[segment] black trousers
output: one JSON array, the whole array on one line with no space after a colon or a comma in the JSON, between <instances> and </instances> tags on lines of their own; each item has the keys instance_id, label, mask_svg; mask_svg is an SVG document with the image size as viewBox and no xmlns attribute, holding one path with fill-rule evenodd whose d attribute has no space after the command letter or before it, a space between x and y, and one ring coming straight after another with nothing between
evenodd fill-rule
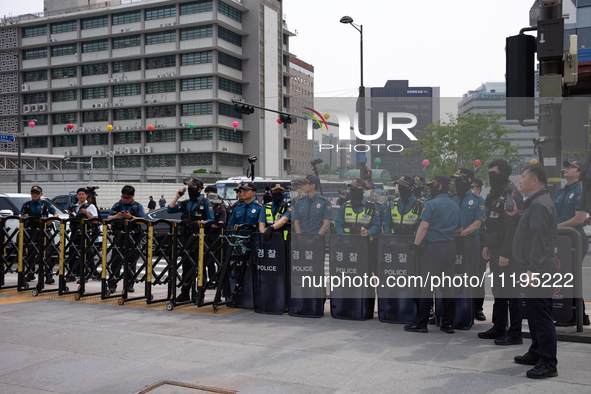
<instances>
[{"instance_id":1,"label":"black trousers","mask_svg":"<svg viewBox=\"0 0 591 394\"><path fill-rule=\"evenodd\" d=\"M423 281L423 287L421 287L417 313L413 323L420 327L426 327L428 323L430 309L433 303L433 293L430 286L430 277L436 276L441 278L443 273L447 276L453 277L456 257L456 246L455 241L443 241L441 242L430 242L425 249L421 261L421 266L420 270ZM452 286L442 286L440 289L443 295L443 305L444 309L442 323L444 325L453 325L456 303ZM428 283L424 282L429 279Z\"/></svg>"},{"instance_id":2,"label":"black trousers","mask_svg":"<svg viewBox=\"0 0 591 394\"><path fill-rule=\"evenodd\" d=\"M39 244L40 239L40 235L39 233L33 237L26 246L26 251L25 266L29 268L24 271L35 274L35 271L37 255L35 253L35 246ZM53 245L49 245L44 248L46 249L41 248L42 260L45 266L45 271L44 273L45 277L53 277L53 272L52 272L54 265L52 257L53 249ZM31 228L27 231L33 231Z\"/></svg>"},{"instance_id":3,"label":"black trousers","mask_svg":"<svg viewBox=\"0 0 591 394\"><path fill-rule=\"evenodd\" d=\"M493 254L491 251L490 262L491 271L494 276L492 284L492 291L494 296L493 313L492 322L496 330L507 330L507 335L513 338L521 337L522 329L522 307L523 303L521 298L519 285L513 285L510 275L514 273L519 281L519 272L517 272L511 261L507 266L499 267L499 254ZM504 277L504 287L502 283Z\"/></svg>"},{"instance_id":4,"label":"black trousers","mask_svg":"<svg viewBox=\"0 0 591 394\"><path fill-rule=\"evenodd\" d=\"M589 249L589 242L588 238L583 229L584 228L577 228L574 230L576 230L581 234L582 246L582 257L583 261ZM573 297L573 310L577 307L576 306L577 299ZM583 308L583 315L585 315L585 305L584 301L582 302ZM575 239L569 235L568 236L570 240L571 238L571 241L574 245ZM576 316L573 311L573 316L574 317L570 320L574 321L576 320ZM579 262L574 262L577 263Z\"/></svg>"},{"instance_id":5,"label":"black trousers","mask_svg":"<svg viewBox=\"0 0 591 394\"><path fill-rule=\"evenodd\" d=\"M482 251L484 247L484 243L480 241L480 235L473 237L478 239L476 251L477 255L478 254L475 258L478 263L477 265L478 269L475 274L481 279L486 269L486 265L487 261L482 257ZM474 290L476 295L474 304L475 312L480 312L483 310L483 306L485 294L485 290L484 286L480 287L480 286Z\"/></svg>"},{"instance_id":6,"label":"black trousers","mask_svg":"<svg viewBox=\"0 0 591 394\"><path fill-rule=\"evenodd\" d=\"M121 255L113 250L109 266L111 272L111 276L109 279L108 288L116 288L117 284L120 279L121 273L121 269L125 269L123 265L117 268L121 263L124 255L125 239L123 234L115 243L115 244L120 251ZM128 264L129 275L128 276L128 282L125 287L133 287L134 281L133 277L135 276L137 261L139 257L139 253L135 247L135 246L138 241L139 235L135 233L130 233L127 247L130 251L128 255L128 260L122 264ZM113 237L117 238L118 234Z\"/></svg>"}]
</instances>

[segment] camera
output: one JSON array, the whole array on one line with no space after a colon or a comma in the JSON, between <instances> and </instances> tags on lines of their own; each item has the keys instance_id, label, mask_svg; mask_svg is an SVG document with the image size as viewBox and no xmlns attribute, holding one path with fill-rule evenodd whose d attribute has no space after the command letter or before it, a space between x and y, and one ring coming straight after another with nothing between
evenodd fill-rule
<instances>
[{"instance_id":1,"label":"camera","mask_svg":"<svg viewBox=\"0 0 591 394\"><path fill-rule=\"evenodd\" d=\"M317 159L315 159L310 162L312 166L313 166L323 163L323 160L319 158Z\"/></svg>"},{"instance_id":2,"label":"camera","mask_svg":"<svg viewBox=\"0 0 591 394\"><path fill-rule=\"evenodd\" d=\"M257 156L251 156L249 157L248 158L248 162L251 164L255 163L257 160Z\"/></svg>"}]
</instances>

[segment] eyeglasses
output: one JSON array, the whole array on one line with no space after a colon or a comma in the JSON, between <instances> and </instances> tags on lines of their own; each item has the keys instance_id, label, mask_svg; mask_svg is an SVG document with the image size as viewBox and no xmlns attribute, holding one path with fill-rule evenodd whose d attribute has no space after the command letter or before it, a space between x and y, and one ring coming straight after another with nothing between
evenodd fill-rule
<instances>
[{"instance_id":1,"label":"eyeglasses","mask_svg":"<svg viewBox=\"0 0 591 394\"><path fill-rule=\"evenodd\" d=\"M37 191L31 191L32 196L33 195L38 195L42 193L38 191Z\"/></svg>"},{"instance_id":2,"label":"eyeglasses","mask_svg":"<svg viewBox=\"0 0 591 394\"><path fill-rule=\"evenodd\" d=\"M121 198L126 200L129 199L133 199L133 196L122 195Z\"/></svg>"}]
</instances>

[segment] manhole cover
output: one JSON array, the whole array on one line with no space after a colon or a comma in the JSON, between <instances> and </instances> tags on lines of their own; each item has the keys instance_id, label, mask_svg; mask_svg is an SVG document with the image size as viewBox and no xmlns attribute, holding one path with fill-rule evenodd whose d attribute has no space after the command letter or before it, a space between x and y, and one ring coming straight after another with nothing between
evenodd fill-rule
<instances>
[{"instance_id":1,"label":"manhole cover","mask_svg":"<svg viewBox=\"0 0 591 394\"><path fill-rule=\"evenodd\" d=\"M225 394L237 394L237 391L221 389L217 388L194 385L186 383L172 381L162 380L135 393L136 394L142 394L146 393L155 394L208 394L212 393Z\"/></svg>"}]
</instances>

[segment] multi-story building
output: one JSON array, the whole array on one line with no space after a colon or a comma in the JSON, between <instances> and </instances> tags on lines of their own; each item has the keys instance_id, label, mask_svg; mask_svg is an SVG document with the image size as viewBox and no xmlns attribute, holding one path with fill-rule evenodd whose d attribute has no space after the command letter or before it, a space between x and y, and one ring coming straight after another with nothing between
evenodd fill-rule
<instances>
[{"instance_id":1,"label":"multi-story building","mask_svg":"<svg viewBox=\"0 0 591 394\"><path fill-rule=\"evenodd\" d=\"M36 127L24 129L23 152L63 155L72 159L61 164L59 169L39 169L36 175L39 180L61 179L64 171L68 179L81 180L80 163L92 162L95 180L112 180L116 172L119 180L158 180L190 173L194 170L220 171L228 175L243 175L245 156L258 155L257 175L280 177L288 175L289 161L282 147L286 135L274 116L259 110L249 116L234 112L232 100L239 100L280 111L288 111L290 98L282 87L291 76L289 65L289 39L292 35L282 17L282 3L274 0L170 0L89 2L83 6L76 0L53 1L44 13L24 15L3 20L0 26L0 121L3 133L15 134L21 126L17 119L20 114L24 124L35 119Z\"/></svg>"},{"instance_id":2,"label":"multi-story building","mask_svg":"<svg viewBox=\"0 0 591 394\"><path fill-rule=\"evenodd\" d=\"M306 111L305 107L311 108L314 104L314 66L311 65L295 57L290 57L290 73L293 75L289 81L289 88L291 112L298 116L305 116ZM307 122L299 118L294 121L289 128L289 156L291 160L292 171L298 174L306 173L310 171L310 162L314 157L314 148L313 141L307 140Z\"/></svg>"}]
</instances>

